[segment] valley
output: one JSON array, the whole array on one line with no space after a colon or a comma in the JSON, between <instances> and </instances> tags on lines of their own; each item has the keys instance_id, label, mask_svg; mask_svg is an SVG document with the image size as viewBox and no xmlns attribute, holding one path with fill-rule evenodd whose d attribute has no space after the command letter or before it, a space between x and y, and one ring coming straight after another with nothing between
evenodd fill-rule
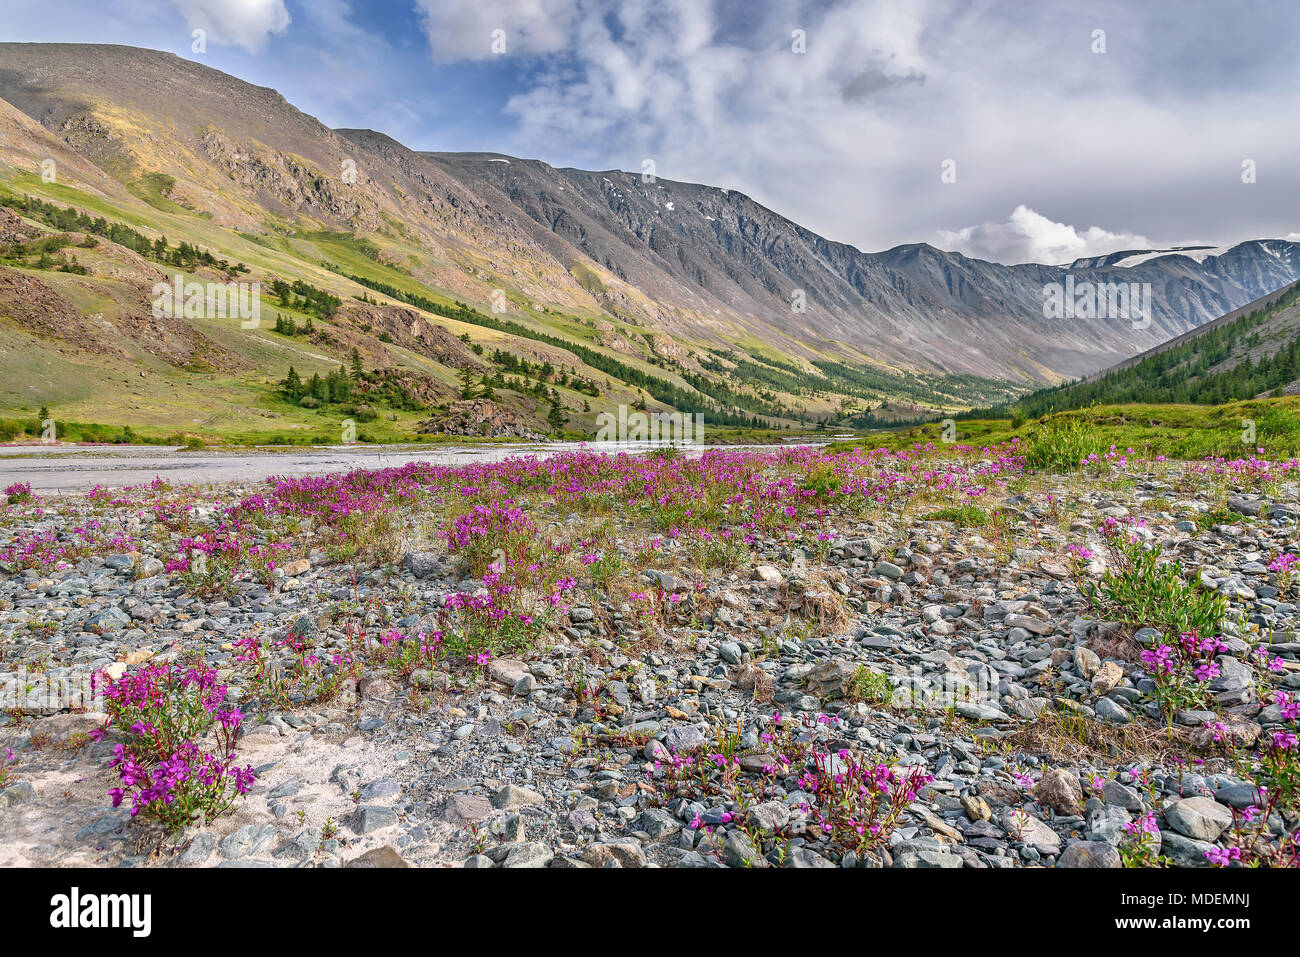
<instances>
[{"instance_id":1,"label":"valley","mask_svg":"<svg viewBox=\"0 0 1300 957\"><path fill-rule=\"evenodd\" d=\"M168 54L112 46L0 44L0 348L0 437L30 441L40 436L43 408L67 441L326 445L343 440L347 421L361 442L411 441L438 432L573 439L595 434L599 415L627 409L703 414L711 428L795 434L838 428L868 429L1007 403L1039 387L1091 374L1300 278L1295 243L1262 240L1204 254L1175 250L1080 261L1068 267L1001 266L918 245L867 254L816 236L734 191L615 171L585 172L494 154L418 153L369 130L330 130L269 91ZM1047 315L1045 290L1064 281L1146 283L1154 289L1148 322ZM256 329L225 317L215 303L155 322L156 288L195 282L210 290L232 282L259 286L262 307ZM347 398L338 402L283 390L290 368L302 381L348 371ZM466 429L474 401L494 403L487 427Z\"/></svg>"},{"instance_id":2,"label":"valley","mask_svg":"<svg viewBox=\"0 0 1300 957\"><path fill-rule=\"evenodd\" d=\"M1155 241L1018 214L1017 229L1042 219L1056 245L993 245L989 260L910 241L874 253L820 234L733 188L616 169L577 169L501 153L414 149L380 130L327 126L276 91L168 52L111 44L0 42L0 866L129 868L794 869L1254 868L1300 865L1300 550L1300 242L1267 235L1226 244ZM835 106L931 89L915 70L898 85L869 73L835 80ZM1005 223L936 231L968 251L1009 237ZM477 61L465 75L502 78Z\"/></svg>"}]
</instances>

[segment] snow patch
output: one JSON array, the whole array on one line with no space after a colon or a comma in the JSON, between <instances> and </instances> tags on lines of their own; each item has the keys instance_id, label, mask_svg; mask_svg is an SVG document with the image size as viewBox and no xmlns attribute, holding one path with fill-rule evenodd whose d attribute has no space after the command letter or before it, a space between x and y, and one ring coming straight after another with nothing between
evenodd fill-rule
<instances>
[{"instance_id":1,"label":"snow patch","mask_svg":"<svg viewBox=\"0 0 1300 957\"><path fill-rule=\"evenodd\" d=\"M1183 249L1175 248L1151 251L1127 257L1112 264L1116 267L1131 267L1155 259L1174 255L1185 256L1202 265L1206 259L1221 256L1236 247L1232 246L1221 246Z\"/></svg>"}]
</instances>

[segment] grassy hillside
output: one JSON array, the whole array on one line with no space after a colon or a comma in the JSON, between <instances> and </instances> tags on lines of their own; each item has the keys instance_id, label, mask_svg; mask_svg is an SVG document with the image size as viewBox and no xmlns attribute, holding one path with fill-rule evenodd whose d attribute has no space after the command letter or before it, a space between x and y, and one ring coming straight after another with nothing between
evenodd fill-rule
<instances>
[{"instance_id":1,"label":"grassy hillside","mask_svg":"<svg viewBox=\"0 0 1300 957\"><path fill-rule=\"evenodd\" d=\"M1143 403L1217 404L1274 393L1281 395L1295 391L1300 375L1300 284L1293 284L1289 290L1265 307L1213 322L1139 358L1091 379L1033 393L1016 400L1010 407L1015 414L1031 417L1098 404Z\"/></svg>"},{"instance_id":2,"label":"grassy hillside","mask_svg":"<svg viewBox=\"0 0 1300 957\"><path fill-rule=\"evenodd\" d=\"M900 397L943 413L969 408L969 397L1006 395L1006 386L969 377L907 377L830 362L815 370L778 355L764 360L714 351L627 324L535 306L519 292L505 291L505 311L479 307L419 278L424 250L399 236L280 227L275 234L248 236L226 229L170 200L171 180L162 174L135 180L127 190L141 205L95 196L18 171L0 172L0 205L20 222L28 237L0 246L0 268L8 268L11 289L36 290L35 299L48 301L43 325L25 319L38 304L0 300L1 373L0 414L21 439L41 407L50 409L64 437L118 437L288 443L336 441L343 421L357 414L356 404L306 408L278 389L291 367L304 380L345 366L356 349L368 373L391 379L400 370L419 381L424 400L407 399L382 386L391 398L357 434L364 441L418 440L420 425L457 401L486 394L535 433L592 435L600 413L626 406L703 413L711 428L788 431L865 414ZM187 315L178 334L199 344L180 361L149 336L151 286L178 275L186 282L257 281L263 285L263 322L251 330L223 316ZM388 330L397 315L464 342L466 362L424 349L418 338L399 342ZM266 294L287 284L291 295Z\"/></svg>"},{"instance_id":3,"label":"grassy hillside","mask_svg":"<svg viewBox=\"0 0 1300 957\"><path fill-rule=\"evenodd\" d=\"M1090 455L1105 456L1113 446L1121 455L1130 450L1144 457L1199 459L1209 456L1249 457L1262 448L1268 457L1290 457L1300 454L1300 396L1229 402L1215 406L1183 404L1141 404L1101 405L1022 421L1008 417L977 417L930 423L835 444L832 448L877 447L899 450L921 443L943 444L946 427L958 444L984 448L1016 439L1033 467L1077 470L1082 459Z\"/></svg>"}]
</instances>

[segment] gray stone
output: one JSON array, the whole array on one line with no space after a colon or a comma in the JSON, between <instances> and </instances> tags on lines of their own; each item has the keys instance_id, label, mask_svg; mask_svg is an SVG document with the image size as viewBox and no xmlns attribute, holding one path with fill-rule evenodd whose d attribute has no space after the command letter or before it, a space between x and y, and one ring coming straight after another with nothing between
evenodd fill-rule
<instances>
[{"instance_id":1,"label":"gray stone","mask_svg":"<svg viewBox=\"0 0 1300 957\"><path fill-rule=\"evenodd\" d=\"M493 796L492 805L499 810L510 810L529 805L544 803L545 799L540 793L512 784L508 784L503 787Z\"/></svg>"},{"instance_id":2,"label":"gray stone","mask_svg":"<svg viewBox=\"0 0 1300 957\"><path fill-rule=\"evenodd\" d=\"M883 561L876 564L873 569L874 572L888 579L896 581L902 577L904 573L900 567L890 562Z\"/></svg>"},{"instance_id":3,"label":"gray stone","mask_svg":"<svg viewBox=\"0 0 1300 957\"><path fill-rule=\"evenodd\" d=\"M1179 866L1194 867L1209 867L1212 863L1206 858L1205 854L1215 848L1214 844L1193 839L1173 831L1161 831L1161 855L1167 857Z\"/></svg>"},{"instance_id":4,"label":"gray stone","mask_svg":"<svg viewBox=\"0 0 1300 957\"><path fill-rule=\"evenodd\" d=\"M131 620L129 616L116 606L110 606L109 608L91 615L86 619L84 629L88 631L103 634L109 634L121 631Z\"/></svg>"},{"instance_id":5,"label":"gray stone","mask_svg":"<svg viewBox=\"0 0 1300 957\"><path fill-rule=\"evenodd\" d=\"M445 819L454 824L459 824L476 822L490 816L492 812L492 803L485 797L480 795L462 794L451 795L446 804L443 813Z\"/></svg>"},{"instance_id":6,"label":"gray stone","mask_svg":"<svg viewBox=\"0 0 1300 957\"><path fill-rule=\"evenodd\" d=\"M1036 850L1041 853L1054 855L1060 851L1061 839L1053 829L1044 822L1028 813L1009 807L1004 810L1001 820L1002 827L1011 837Z\"/></svg>"},{"instance_id":7,"label":"gray stone","mask_svg":"<svg viewBox=\"0 0 1300 957\"><path fill-rule=\"evenodd\" d=\"M1181 800L1165 810L1165 818L1173 829L1186 836L1198 841L1213 842L1232 824L1232 811L1208 797L1198 796Z\"/></svg>"},{"instance_id":8,"label":"gray stone","mask_svg":"<svg viewBox=\"0 0 1300 957\"><path fill-rule=\"evenodd\" d=\"M1090 842L1102 842L1117 846L1128 838L1128 833L1125 827L1132 819L1130 814L1125 808L1112 805L1106 805L1089 811L1087 817L1087 837Z\"/></svg>"},{"instance_id":9,"label":"gray stone","mask_svg":"<svg viewBox=\"0 0 1300 957\"><path fill-rule=\"evenodd\" d=\"M237 860L245 857L254 856L269 848L276 838L276 828L270 824L263 825L248 825L233 832L221 840L219 846L220 855L227 860Z\"/></svg>"},{"instance_id":10,"label":"gray stone","mask_svg":"<svg viewBox=\"0 0 1300 957\"><path fill-rule=\"evenodd\" d=\"M1073 658L1076 670L1083 679L1091 680L1101 666L1101 660L1097 654L1085 646L1080 645L1074 649Z\"/></svg>"},{"instance_id":11,"label":"gray stone","mask_svg":"<svg viewBox=\"0 0 1300 957\"><path fill-rule=\"evenodd\" d=\"M837 869L835 864L816 852L808 848L800 846L791 849L786 866L794 868L824 868Z\"/></svg>"},{"instance_id":12,"label":"gray stone","mask_svg":"<svg viewBox=\"0 0 1300 957\"><path fill-rule=\"evenodd\" d=\"M1100 719L1116 724L1127 724L1131 719L1129 713L1121 706L1110 698L1102 697L1095 704L1095 712Z\"/></svg>"},{"instance_id":13,"label":"gray stone","mask_svg":"<svg viewBox=\"0 0 1300 957\"><path fill-rule=\"evenodd\" d=\"M11 807L18 804L27 804L27 801L36 801L36 789L31 786L31 781L18 781L18 784L11 784L0 792L0 807Z\"/></svg>"},{"instance_id":14,"label":"gray stone","mask_svg":"<svg viewBox=\"0 0 1300 957\"><path fill-rule=\"evenodd\" d=\"M412 552L406 554L402 560L402 569L411 573L416 579L426 579L442 576L445 558L442 554L431 552Z\"/></svg>"},{"instance_id":15,"label":"gray stone","mask_svg":"<svg viewBox=\"0 0 1300 957\"><path fill-rule=\"evenodd\" d=\"M361 789L360 798L366 801L396 797L402 789L396 780L390 779L379 779L368 784Z\"/></svg>"},{"instance_id":16,"label":"gray stone","mask_svg":"<svg viewBox=\"0 0 1300 957\"><path fill-rule=\"evenodd\" d=\"M1060 768L1051 768L1044 772L1035 789L1035 793L1040 803L1060 814L1076 815L1080 813L1083 799L1082 790L1077 773Z\"/></svg>"},{"instance_id":17,"label":"gray stone","mask_svg":"<svg viewBox=\"0 0 1300 957\"><path fill-rule=\"evenodd\" d=\"M608 867L610 861L616 861L619 867L638 868L646 866L646 857L639 844L634 841L598 842L588 846L583 852L583 860L592 867Z\"/></svg>"},{"instance_id":18,"label":"gray stone","mask_svg":"<svg viewBox=\"0 0 1300 957\"><path fill-rule=\"evenodd\" d=\"M409 864L393 846L387 845L372 849L347 862L346 867L351 868L410 868Z\"/></svg>"},{"instance_id":19,"label":"gray stone","mask_svg":"<svg viewBox=\"0 0 1300 957\"><path fill-rule=\"evenodd\" d=\"M210 832L203 831L196 834L179 856L177 862L183 866L198 866L207 862L217 845L217 837Z\"/></svg>"},{"instance_id":20,"label":"gray stone","mask_svg":"<svg viewBox=\"0 0 1300 957\"><path fill-rule=\"evenodd\" d=\"M790 818L790 808L784 803L777 801L768 801L755 806L749 812L750 820L765 833L773 833L786 826Z\"/></svg>"},{"instance_id":21,"label":"gray stone","mask_svg":"<svg viewBox=\"0 0 1300 957\"><path fill-rule=\"evenodd\" d=\"M532 842L512 844L501 866L505 868L543 868L549 866L555 855L549 847L541 843Z\"/></svg>"},{"instance_id":22,"label":"gray stone","mask_svg":"<svg viewBox=\"0 0 1300 957\"><path fill-rule=\"evenodd\" d=\"M653 840L669 837L681 830L681 823L665 811L655 808L649 808L643 811L638 821L638 827L648 835Z\"/></svg>"},{"instance_id":23,"label":"gray stone","mask_svg":"<svg viewBox=\"0 0 1300 957\"><path fill-rule=\"evenodd\" d=\"M1068 845L1058 858L1056 866L1066 868L1122 868L1122 859L1117 849L1109 843L1089 841L1079 841Z\"/></svg>"},{"instance_id":24,"label":"gray stone","mask_svg":"<svg viewBox=\"0 0 1300 957\"><path fill-rule=\"evenodd\" d=\"M1107 805L1117 806L1131 813L1140 813L1143 809L1143 802L1139 793L1132 788L1115 780L1107 780L1103 788L1103 798Z\"/></svg>"},{"instance_id":25,"label":"gray stone","mask_svg":"<svg viewBox=\"0 0 1300 957\"><path fill-rule=\"evenodd\" d=\"M907 847L895 852L893 859L893 867L907 869L957 869L963 866L962 858L948 851L926 847Z\"/></svg>"},{"instance_id":26,"label":"gray stone","mask_svg":"<svg viewBox=\"0 0 1300 957\"><path fill-rule=\"evenodd\" d=\"M767 867L768 863L756 850L747 835L737 830L729 833L723 847L723 858L726 865L733 868L748 867Z\"/></svg>"},{"instance_id":27,"label":"gray stone","mask_svg":"<svg viewBox=\"0 0 1300 957\"><path fill-rule=\"evenodd\" d=\"M1229 655L1220 655L1215 659L1220 669L1220 675L1208 683L1209 689L1214 692L1233 691L1239 691L1250 687L1254 681L1253 671L1250 666Z\"/></svg>"},{"instance_id":28,"label":"gray stone","mask_svg":"<svg viewBox=\"0 0 1300 957\"><path fill-rule=\"evenodd\" d=\"M399 821L396 812L391 808L375 805L361 805L356 809L351 817L350 824L351 829L358 835L362 835L396 825Z\"/></svg>"},{"instance_id":29,"label":"gray stone","mask_svg":"<svg viewBox=\"0 0 1300 957\"><path fill-rule=\"evenodd\" d=\"M705 742L705 737L699 729L692 725L677 725L667 729L664 735L663 743L672 753L678 753L691 751L703 746Z\"/></svg>"}]
</instances>

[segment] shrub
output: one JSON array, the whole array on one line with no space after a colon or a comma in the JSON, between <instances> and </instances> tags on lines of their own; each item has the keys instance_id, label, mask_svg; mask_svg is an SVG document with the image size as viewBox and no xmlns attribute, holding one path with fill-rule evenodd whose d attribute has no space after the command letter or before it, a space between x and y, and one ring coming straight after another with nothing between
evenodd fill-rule
<instances>
[{"instance_id":1,"label":"shrub","mask_svg":"<svg viewBox=\"0 0 1300 957\"><path fill-rule=\"evenodd\" d=\"M529 554L537 530L534 522L518 507L508 499L493 504L475 505L468 511L456 517L445 530L448 551L461 556L475 575L482 575L494 561L499 565L502 559Z\"/></svg>"},{"instance_id":2,"label":"shrub","mask_svg":"<svg viewBox=\"0 0 1300 957\"><path fill-rule=\"evenodd\" d=\"M865 665L860 665L850 680L846 692L849 701L878 704L886 704L892 700L893 689L886 675L872 670Z\"/></svg>"},{"instance_id":3,"label":"shrub","mask_svg":"<svg viewBox=\"0 0 1300 957\"><path fill-rule=\"evenodd\" d=\"M1102 528L1111 555L1113 568L1108 568L1098 586L1088 585L1086 592L1093 603L1107 607L1126 623L1158 628L1168 635L1195 633L1212 636L1220 633L1227 610L1226 597L1186 584L1182 563L1176 560L1163 561L1160 546L1148 546L1122 524L1108 518Z\"/></svg>"},{"instance_id":4,"label":"shrub","mask_svg":"<svg viewBox=\"0 0 1300 957\"><path fill-rule=\"evenodd\" d=\"M1108 448L1100 436L1094 432L1083 418L1077 415L1064 416L1039 420L1039 426L1032 431L1024 447L1026 465L1034 470L1057 472L1071 472L1079 470L1084 460L1091 455L1101 455Z\"/></svg>"},{"instance_id":5,"label":"shrub","mask_svg":"<svg viewBox=\"0 0 1300 957\"><path fill-rule=\"evenodd\" d=\"M1228 748L1238 775L1255 786L1255 802L1244 808L1234 807L1228 847L1211 849L1204 854L1211 864L1222 866L1238 863L1248 866L1300 866L1300 834L1275 831L1272 824L1280 818L1292 821L1300 804L1300 738L1297 733L1300 716L1300 701L1285 691L1275 691L1272 704L1279 712L1281 723L1260 736L1253 750L1239 749L1234 734L1219 721L1206 724L1215 740ZM1265 653L1258 655L1265 666L1273 670L1284 670L1280 660Z\"/></svg>"},{"instance_id":6,"label":"shrub","mask_svg":"<svg viewBox=\"0 0 1300 957\"><path fill-rule=\"evenodd\" d=\"M210 821L229 809L250 787L255 777L251 766L235 766L234 744L243 716L237 708L226 706L227 687L217 684L217 670L201 664L184 666L169 662L137 669L115 681L109 678L104 691L111 725L119 729L126 741L115 745L112 766L119 771L122 786L109 790L115 808L129 798L132 818L145 811L169 829L177 832L198 819Z\"/></svg>"},{"instance_id":7,"label":"shrub","mask_svg":"<svg viewBox=\"0 0 1300 957\"><path fill-rule=\"evenodd\" d=\"M1218 655L1228 650L1226 644L1214 637L1203 637L1193 631L1178 635L1178 640L1141 652L1142 660L1149 670L1154 684L1153 696L1171 726L1175 715L1180 710L1201 707L1207 699L1209 682L1219 676L1219 667L1215 660Z\"/></svg>"},{"instance_id":8,"label":"shrub","mask_svg":"<svg viewBox=\"0 0 1300 957\"><path fill-rule=\"evenodd\" d=\"M922 520L927 521L940 521L951 522L962 528L971 527L982 527L988 524L989 516L985 510L973 504L966 504L959 506L946 507L925 515Z\"/></svg>"},{"instance_id":9,"label":"shrub","mask_svg":"<svg viewBox=\"0 0 1300 957\"><path fill-rule=\"evenodd\" d=\"M8 505L17 504L30 501L32 497L32 489L30 483L14 483L4 489Z\"/></svg>"}]
</instances>

